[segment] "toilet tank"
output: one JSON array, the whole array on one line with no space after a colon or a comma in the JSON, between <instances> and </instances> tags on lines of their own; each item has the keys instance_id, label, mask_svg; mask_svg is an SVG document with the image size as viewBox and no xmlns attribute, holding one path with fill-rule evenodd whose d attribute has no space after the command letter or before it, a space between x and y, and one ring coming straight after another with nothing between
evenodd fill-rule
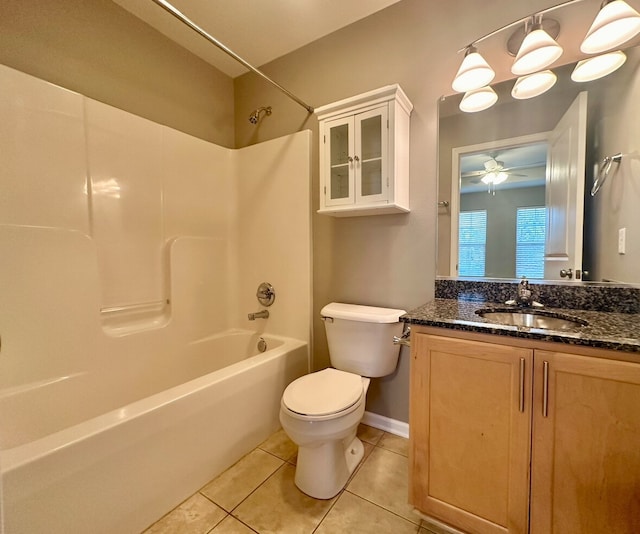
<instances>
[{"instance_id":1,"label":"toilet tank","mask_svg":"<svg viewBox=\"0 0 640 534\"><path fill-rule=\"evenodd\" d=\"M334 368L368 377L379 377L391 374L396 368L401 345L393 345L393 337L402 335L403 323L399 322L399 317L407 312L403 310L339 303L330 303L321 310L321 315L324 321L331 363Z\"/></svg>"}]
</instances>

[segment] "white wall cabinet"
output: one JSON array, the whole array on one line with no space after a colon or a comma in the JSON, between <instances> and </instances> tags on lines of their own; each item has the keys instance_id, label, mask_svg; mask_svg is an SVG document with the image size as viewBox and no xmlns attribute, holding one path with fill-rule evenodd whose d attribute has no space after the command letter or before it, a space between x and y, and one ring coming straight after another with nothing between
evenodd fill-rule
<instances>
[{"instance_id":1,"label":"white wall cabinet","mask_svg":"<svg viewBox=\"0 0 640 534\"><path fill-rule=\"evenodd\" d=\"M320 213L341 217L409 212L409 123L412 105L400 87L395 84L321 107L316 110L320 125Z\"/></svg>"}]
</instances>

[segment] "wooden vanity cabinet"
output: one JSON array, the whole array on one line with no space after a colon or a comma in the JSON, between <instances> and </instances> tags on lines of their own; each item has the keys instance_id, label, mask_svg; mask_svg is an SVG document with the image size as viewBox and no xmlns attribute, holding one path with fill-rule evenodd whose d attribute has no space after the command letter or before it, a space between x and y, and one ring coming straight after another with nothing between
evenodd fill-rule
<instances>
[{"instance_id":1,"label":"wooden vanity cabinet","mask_svg":"<svg viewBox=\"0 0 640 534\"><path fill-rule=\"evenodd\" d=\"M528 506L531 410L531 374L533 350L416 333L412 327L411 387L410 406L411 469L410 502L420 511L469 532L488 533L525 532L528 521Z\"/></svg>"},{"instance_id":2,"label":"wooden vanity cabinet","mask_svg":"<svg viewBox=\"0 0 640 534\"><path fill-rule=\"evenodd\" d=\"M464 333L428 327L412 327L411 345L410 452L410 502L421 512L467 533L597 534L608 532L619 534L640 532L640 363L607 359L620 354L581 348L574 354L555 350L557 344Z\"/></svg>"},{"instance_id":3,"label":"wooden vanity cabinet","mask_svg":"<svg viewBox=\"0 0 640 534\"><path fill-rule=\"evenodd\" d=\"M531 534L565 533L596 534L640 534L640 364L552 351L535 351L531 505Z\"/></svg>"}]
</instances>

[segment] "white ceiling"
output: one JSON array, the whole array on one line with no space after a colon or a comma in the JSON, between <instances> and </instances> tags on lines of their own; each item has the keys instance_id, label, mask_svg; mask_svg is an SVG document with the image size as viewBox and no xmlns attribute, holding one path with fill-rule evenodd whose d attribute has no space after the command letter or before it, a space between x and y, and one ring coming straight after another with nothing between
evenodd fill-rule
<instances>
[{"instance_id":1,"label":"white ceiling","mask_svg":"<svg viewBox=\"0 0 640 534\"><path fill-rule=\"evenodd\" d=\"M258 67L399 1L395 0L167 0L177 9L208 33L252 65ZM244 73L247 69L150 0L112 0L119 5L231 77L236 77Z\"/></svg>"}]
</instances>

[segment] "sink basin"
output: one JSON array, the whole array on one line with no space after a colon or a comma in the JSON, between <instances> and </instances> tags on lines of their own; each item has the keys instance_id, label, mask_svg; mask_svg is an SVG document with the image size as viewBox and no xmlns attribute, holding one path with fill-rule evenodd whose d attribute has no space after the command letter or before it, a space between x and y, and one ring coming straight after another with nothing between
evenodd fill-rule
<instances>
[{"instance_id":1,"label":"sink basin","mask_svg":"<svg viewBox=\"0 0 640 534\"><path fill-rule=\"evenodd\" d=\"M579 318L547 311L524 308L517 308L515 309L508 308L504 309L478 309L475 313L484 318L494 323L522 327L555 330L571 330L588 325L587 321L583 320Z\"/></svg>"}]
</instances>

